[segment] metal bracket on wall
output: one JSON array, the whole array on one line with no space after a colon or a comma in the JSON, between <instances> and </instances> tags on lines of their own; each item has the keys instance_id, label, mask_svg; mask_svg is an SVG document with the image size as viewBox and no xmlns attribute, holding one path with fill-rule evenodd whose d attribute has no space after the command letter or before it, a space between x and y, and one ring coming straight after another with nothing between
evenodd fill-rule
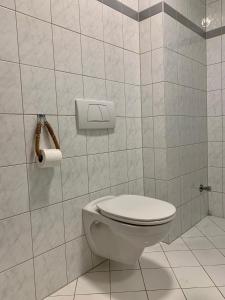
<instances>
[{"instance_id":1,"label":"metal bracket on wall","mask_svg":"<svg viewBox=\"0 0 225 300\"><path fill-rule=\"evenodd\" d=\"M211 191L212 190L211 186L205 186L201 184L199 187L199 191L201 192L206 191Z\"/></svg>"}]
</instances>

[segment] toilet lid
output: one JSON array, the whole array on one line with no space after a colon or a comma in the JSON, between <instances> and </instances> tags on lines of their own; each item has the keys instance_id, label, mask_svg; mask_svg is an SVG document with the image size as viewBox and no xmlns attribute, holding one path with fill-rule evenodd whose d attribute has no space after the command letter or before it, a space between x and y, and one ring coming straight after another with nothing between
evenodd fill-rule
<instances>
[{"instance_id":1,"label":"toilet lid","mask_svg":"<svg viewBox=\"0 0 225 300\"><path fill-rule=\"evenodd\" d=\"M156 199L142 196L130 195L121 195L121 196L110 198L97 203L97 207L102 215L118 221L125 222L132 224L141 224L156 223L158 224L174 216L176 212L176 208L172 204Z\"/></svg>"}]
</instances>

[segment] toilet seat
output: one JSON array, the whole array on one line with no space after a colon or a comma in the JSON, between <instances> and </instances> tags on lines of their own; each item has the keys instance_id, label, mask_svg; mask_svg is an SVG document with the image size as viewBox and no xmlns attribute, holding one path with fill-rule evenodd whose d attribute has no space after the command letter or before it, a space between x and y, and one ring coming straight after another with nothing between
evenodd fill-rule
<instances>
[{"instance_id":1,"label":"toilet seat","mask_svg":"<svg viewBox=\"0 0 225 300\"><path fill-rule=\"evenodd\" d=\"M132 195L123 195L116 197L107 197L101 201L96 204L97 207L100 214L113 220L133 225L138 225L147 226L163 224L168 222L173 219L176 212L175 207L171 204L167 202L152 198L142 196Z\"/></svg>"}]
</instances>

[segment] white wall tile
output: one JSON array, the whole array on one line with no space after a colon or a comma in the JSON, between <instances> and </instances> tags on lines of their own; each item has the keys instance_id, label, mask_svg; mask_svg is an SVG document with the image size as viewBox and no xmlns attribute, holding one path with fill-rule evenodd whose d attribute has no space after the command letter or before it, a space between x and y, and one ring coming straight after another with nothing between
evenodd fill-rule
<instances>
[{"instance_id":1,"label":"white wall tile","mask_svg":"<svg viewBox=\"0 0 225 300\"><path fill-rule=\"evenodd\" d=\"M212 65L209 65L207 68L207 90L210 91L214 90L221 89L221 64L216 64Z\"/></svg>"},{"instance_id":2,"label":"white wall tile","mask_svg":"<svg viewBox=\"0 0 225 300\"><path fill-rule=\"evenodd\" d=\"M34 274L33 266L33 262L34 261L30 260L22 264L21 264L12 268L5 272L1 273L0 278L0 293L5 300L9 300L15 298L19 300L35 300ZM21 286L21 282L23 283Z\"/></svg>"},{"instance_id":3,"label":"white wall tile","mask_svg":"<svg viewBox=\"0 0 225 300\"><path fill-rule=\"evenodd\" d=\"M12 216L29 210L29 197L28 192L27 173L25 165L17 165L19 166L4 167L0 168L0 203L1 208L0 215L0 219Z\"/></svg>"},{"instance_id":4,"label":"white wall tile","mask_svg":"<svg viewBox=\"0 0 225 300\"><path fill-rule=\"evenodd\" d=\"M141 117L141 100L140 87L138 86L131 85L125 84L125 88L126 106L126 116L129 117Z\"/></svg>"},{"instance_id":5,"label":"white wall tile","mask_svg":"<svg viewBox=\"0 0 225 300\"><path fill-rule=\"evenodd\" d=\"M123 55L123 51L122 49L111 45L106 44L104 45L105 51L105 61L106 75L106 79L111 80L122 82L124 82L124 72Z\"/></svg>"},{"instance_id":6,"label":"white wall tile","mask_svg":"<svg viewBox=\"0 0 225 300\"><path fill-rule=\"evenodd\" d=\"M108 133L107 129L101 129L99 130L87 130L87 153L90 154L95 154L99 153L108 152Z\"/></svg>"},{"instance_id":7,"label":"white wall tile","mask_svg":"<svg viewBox=\"0 0 225 300\"><path fill-rule=\"evenodd\" d=\"M83 76L84 92L84 97L87 98L102 100L105 100L106 98L106 91L105 80L91 77Z\"/></svg>"},{"instance_id":8,"label":"white wall tile","mask_svg":"<svg viewBox=\"0 0 225 300\"><path fill-rule=\"evenodd\" d=\"M101 78L105 78L104 57L104 48L103 43L97 40L83 36L81 37L82 51L82 52L83 74L86 75Z\"/></svg>"},{"instance_id":9,"label":"white wall tile","mask_svg":"<svg viewBox=\"0 0 225 300\"><path fill-rule=\"evenodd\" d=\"M30 1L28 0L16 0L16 7L17 11L19 11L28 15L33 16L37 18L42 19L46 21L50 21L51 20L50 3L51 0L46 0L48 1L42 0L43 1L35 0Z\"/></svg>"},{"instance_id":10,"label":"white wall tile","mask_svg":"<svg viewBox=\"0 0 225 300\"><path fill-rule=\"evenodd\" d=\"M109 151L115 151L122 150L126 149L126 119L122 117L117 117L116 120L116 125L115 129L110 129L109 132Z\"/></svg>"},{"instance_id":11,"label":"white wall tile","mask_svg":"<svg viewBox=\"0 0 225 300\"><path fill-rule=\"evenodd\" d=\"M19 13L17 13L18 38L19 46L19 52L21 63L28 64L48 68L53 68L53 56L52 33L51 26L50 24L30 17Z\"/></svg>"},{"instance_id":12,"label":"white wall tile","mask_svg":"<svg viewBox=\"0 0 225 300\"><path fill-rule=\"evenodd\" d=\"M124 48L129 50L132 51L139 53L139 25L137 21L130 18L124 15L123 16L123 34Z\"/></svg>"},{"instance_id":13,"label":"white wall tile","mask_svg":"<svg viewBox=\"0 0 225 300\"><path fill-rule=\"evenodd\" d=\"M15 1L13 0L1 0L0 3L1 5L12 9L15 9Z\"/></svg>"},{"instance_id":14,"label":"white wall tile","mask_svg":"<svg viewBox=\"0 0 225 300\"><path fill-rule=\"evenodd\" d=\"M22 115L12 115L2 114L0 117L0 123L5 125L0 127L1 149L2 154L0 160L0 166L5 166L24 163L26 161L25 154L24 132L23 119Z\"/></svg>"},{"instance_id":15,"label":"white wall tile","mask_svg":"<svg viewBox=\"0 0 225 300\"><path fill-rule=\"evenodd\" d=\"M141 54L141 83L142 85L151 84L152 82L152 59L151 52L147 52L143 54Z\"/></svg>"},{"instance_id":16,"label":"white wall tile","mask_svg":"<svg viewBox=\"0 0 225 300\"><path fill-rule=\"evenodd\" d=\"M10 268L31 258L32 256L31 228L30 221L30 213L26 213L17 216L0 221L0 239L1 243L0 256L0 270L3 271Z\"/></svg>"},{"instance_id":17,"label":"white wall tile","mask_svg":"<svg viewBox=\"0 0 225 300\"><path fill-rule=\"evenodd\" d=\"M67 283L66 272L65 248L65 244L59 247L39 256L34 259L35 277L36 291L37 299L41 300L42 299L52 293L56 291Z\"/></svg>"},{"instance_id":18,"label":"white wall tile","mask_svg":"<svg viewBox=\"0 0 225 300\"><path fill-rule=\"evenodd\" d=\"M142 149L135 149L131 150L128 150L128 178L130 181L135 179L142 178L143 176L143 162L142 153Z\"/></svg>"},{"instance_id":19,"label":"white wall tile","mask_svg":"<svg viewBox=\"0 0 225 300\"><path fill-rule=\"evenodd\" d=\"M125 116L125 100L124 85L123 83L119 83L111 81L106 81L107 96L108 100L113 101L115 105L115 109L117 116Z\"/></svg>"},{"instance_id":20,"label":"white wall tile","mask_svg":"<svg viewBox=\"0 0 225 300\"><path fill-rule=\"evenodd\" d=\"M123 33L122 29L123 23L123 17L120 13L113 9L105 5L103 5L103 21L104 37L104 41L114 45L122 47L123 45Z\"/></svg>"},{"instance_id":21,"label":"white wall tile","mask_svg":"<svg viewBox=\"0 0 225 300\"><path fill-rule=\"evenodd\" d=\"M79 157L75 157L71 158L63 159L62 164L62 180L63 194L63 198L64 200L69 199L83 195L88 193L88 183L87 162L87 158L86 156L83 156Z\"/></svg>"},{"instance_id":22,"label":"white wall tile","mask_svg":"<svg viewBox=\"0 0 225 300\"><path fill-rule=\"evenodd\" d=\"M91 252L88 245L85 237L81 237L81 238L76 239L66 244L66 251L67 269L68 281L72 281L73 280L82 274L86 272L92 267L92 263Z\"/></svg>"},{"instance_id":23,"label":"white wall tile","mask_svg":"<svg viewBox=\"0 0 225 300\"><path fill-rule=\"evenodd\" d=\"M127 83L139 85L140 83L140 66L139 68L140 63L140 59L138 54L128 51L124 50L124 62L125 78L125 82Z\"/></svg>"},{"instance_id":24,"label":"white wall tile","mask_svg":"<svg viewBox=\"0 0 225 300\"><path fill-rule=\"evenodd\" d=\"M221 36L219 36L207 40L207 63L208 65L217 63L221 62L222 47L221 42Z\"/></svg>"},{"instance_id":25,"label":"white wall tile","mask_svg":"<svg viewBox=\"0 0 225 300\"><path fill-rule=\"evenodd\" d=\"M78 73L78 74L82 73L81 58L81 53L80 34L73 32L57 26L53 26L53 34L54 50L55 68L58 70L74 73Z\"/></svg>"},{"instance_id":26,"label":"white wall tile","mask_svg":"<svg viewBox=\"0 0 225 300\"><path fill-rule=\"evenodd\" d=\"M87 196L83 196L81 197L72 199L63 203L64 214L65 230L65 237L66 241L69 241L75 238L79 237L84 234L82 219L82 208L86 205L87 205L89 201L89 197Z\"/></svg>"},{"instance_id":27,"label":"white wall tile","mask_svg":"<svg viewBox=\"0 0 225 300\"><path fill-rule=\"evenodd\" d=\"M86 132L85 130L79 130L77 127L77 121L75 117L73 116L60 116L58 120L59 122L60 147L62 152L63 157L68 157L84 155L87 153L87 149Z\"/></svg>"},{"instance_id":28,"label":"white wall tile","mask_svg":"<svg viewBox=\"0 0 225 300\"><path fill-rule=\"evenodd\" d=\"M142 142L141 123L141 118L128 118L126 119L127 129L127 148L130 149L135 148L139 148L142 146Z\"/></svg>"},{"instance_id":29,"label":"white wall tile","mask_svg":"<svg viewBox=\"0 0 225 300\"><path fill-rule=\"evenodd\" d=\"M78 0L73 1L69 0L70 1L51 0L51 4L52 20L53 23L64 27L75 31L80 31L79 12L79 4Z\"/></svg>"},{"instance_id":30,"label":"white wall tile","mask_svg":"<svg viewBox=\"0 0 225 300\"><path fill-rule=\"evenodd\" d=\"M22 90L23 94L23 98L24 112L27 114L36 114L40 113L52 114L56 114L57 110L56 103L55 82L55 78L54 73L52 70L43 69L35 67L25 66L21 66Z\"/></svg>"},{"instance_id":31,"label":"white wall tile","mask_svg":"<svg viewBox=\"0 0 225 300\"><path fill-rule=\"evenodd\" d=\"M143 53L151 50L151 23L150 18L146 18L148 19L142 21L139 23L140 37L140 52Z\"/></svg>"},{"instance_id":32,"label":"white wall tile","mask_svg":"<svg viewBox=\"0 0 225 300\"><path fill-rule=\"evenodd\" d=\"M111 185L115 185L123 183L128 181L127 176L128 176L127 171L127 152L125 151L119 151L115 152L111 152L109 153L110 167L110 177Z\"/></svg>"},{"instance_id":33,"label":"white wall tile","mask_svg":"<svg viewBox=\"0 0 225 300\"><path fill-rule=\"evenodd\" d=\"M22 113L22 99L21 95L20 76L20 72L19 67L17 64L6 62L1 61L0 64L0 109L2 113Z\"/></svg>"},{"instance_id":34,"label":"white wall tile","mask_svg":"<svg viewBox=\"0 0 225 300\"><path fill-rule=\"evenodd\" d=\"M82 76L78 75L61 72L56 72L56 89L57 99L58 113L64 115L75 115L75 99L78 98L82 98L83 96L83 87Z\"/></svg>"},{"instance_id":35,"label":"white wall tile","mask_svg":"<svg viewBox=\"0 0 225 300\"><path fill-rule=\"evenodd\" d=\"M5 60L14 61L18 61L18 49L17 40L16 23L15 12L14 12L2 7L0 7L0 33L1 37L0 48L0 59Z\"/></svg>"},{"instance_id":36,"label":"white wall tile","mask_svg":"<svg viewBox=\"0 0 225 300\"><path fill-rule=\"evenodd\" d=\"M84 1L79 1L80 7L80 14L81 28L81 32L86 35L89 36L102 40L103 38L103 30L102 9L102 3L96 0L92 1L86 0L82 0ZM94 14L92 13L95 12Z\"/></svg>"},{"instance_id":37,"label":"white wall tile","mask_svg":"<svg viewBox=\"0 0 225 300\"><path fill-rule=\"evenodd\" d=\"M33 246L34 255L36 256L60 245L64 243L64 230L63 215L62 204L57 204L48 207L39 209L32 212L31 215L32 232Z\"/></svg>"},{"instance_id":38,"label":"white wall tile","mask_svg":"<svg viewBox=\"0 0 225 300\"><path fill-rule=\"evenodd\" d=\"M28 167L28 180L29 184L30 204L30 208L31 210L47 206L51 204L56 203L62 201L61 180L60 167L54 168L50 168L46 169L38 168L36 164L30 164Z\"/></svg>"},{"instance_id":39,"label":"white wall tile","mask_svg":"<svg viewBox=\"0 0 225 300\"><path fill-rule=\"evenodd\" d=\"M88 165L89 185L89 191L92 192L102 189L106 188L106 187L110 186L110 180L109 175L110 177L109 166L109 158L108 153L104 154L88 155Z\"/></svg>"}]
</instances>

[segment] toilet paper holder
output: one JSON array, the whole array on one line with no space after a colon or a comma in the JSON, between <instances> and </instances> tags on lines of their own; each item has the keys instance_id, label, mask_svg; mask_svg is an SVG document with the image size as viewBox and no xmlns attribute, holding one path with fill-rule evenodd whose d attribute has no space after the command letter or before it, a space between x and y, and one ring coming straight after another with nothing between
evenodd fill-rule
<instances>
[{"instance_id":1,"label":"toilet paper holder","mask_svg":"<svg viewBox=\"0 0 225 300\"><path fill-rule=\"evenodd\" d=\"M37 117L37 124L35 132L35 152L40 163L43 159L40 148L40 139L42 128L42 127L46 127L48 132L52 139L56 149L60 149L60 146L53 129L49 122L47 121L46 116L45 114L38 114Z\"/></svg>"}]
</instances>

